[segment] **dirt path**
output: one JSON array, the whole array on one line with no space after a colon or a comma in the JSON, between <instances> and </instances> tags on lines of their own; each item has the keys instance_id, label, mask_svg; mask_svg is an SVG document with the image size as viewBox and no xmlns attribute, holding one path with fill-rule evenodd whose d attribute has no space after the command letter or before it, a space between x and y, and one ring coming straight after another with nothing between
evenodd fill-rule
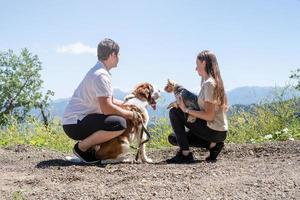
<instances>
[{"instance_id":1,"label":"dirt path","mask_svg":"<svg viewBox=\"0 0 300 200\"><path fill-rule=\"evenodd\" d=\"M149 156L157 163L153 164L120 164L103 166L99 165L76 165L63 160L66 155L55 151L36 149L26 146L18 146L7 149L0 149L0 199L120 199L300 199L300 141L290 141L255 145L237 145L227 144L217 163L207 163L203 161L207 153L199 149L193 149L199 162L195 164L185 165L166 164L161 162L175 153L175 149L153 150L149 152Z\"/></svg>"}]
</instances>

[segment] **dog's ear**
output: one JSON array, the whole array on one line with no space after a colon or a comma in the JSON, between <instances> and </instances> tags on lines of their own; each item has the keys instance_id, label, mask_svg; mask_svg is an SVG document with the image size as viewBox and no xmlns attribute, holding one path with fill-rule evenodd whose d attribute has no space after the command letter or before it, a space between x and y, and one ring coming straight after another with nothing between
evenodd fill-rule
<instances>
[{"instance_id":1,"label":"dog's ear","mask_svg":"<svg viewBox=\"0 0 300 200\"><path fill-rule=\"evenodd\" d=\"M146 84L144 83L145 84L141 84L137 86L133 92L134 95L138 97L143 98L147 100L148 100L149 96L149 91Z\"/></svg>"},{"instance_id":2,"label":"dog's ear","mask_svg":"<svg viewBox=\"0 0 300 200\"><path fill-rule=\"evenodd\" d=\"M174 80L168 79L168 85L175 86L176 82Z\"/></svg>"},{"instance_id":3,"label":"dog's ear","mask_svg":"<svg viewBox=\"0 0 300 200\"><path fill-rule=\"evenodd\" d=\"M142 93L143 96L147 99L149 99L150 95L150 92L148 88L144 88L141 93Z\"/></svg>"},{"instance_id":4,"label":"dog's ear","mask_svg":"<svg viewBox=\"0 0 300 200\"><path fill-rule=\"evenodd\" d=\"M153 94L153 89L151 85L147 84L146 83L146 87L144 89L144 93L148 101L149 100L151 99L152 92Z\"/></svg>"}]
</instances>

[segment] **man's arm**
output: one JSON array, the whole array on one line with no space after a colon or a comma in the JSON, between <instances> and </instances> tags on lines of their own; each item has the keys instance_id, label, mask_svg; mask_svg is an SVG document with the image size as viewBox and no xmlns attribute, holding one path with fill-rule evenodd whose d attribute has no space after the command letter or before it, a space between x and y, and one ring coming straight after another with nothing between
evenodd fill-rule
<instances>
[{"instance_id":1,"label":"man's arm","mask_svg":"<svg viewBox=\"0 0 300 200\"><path fill-rule=\"evenodd\" d=\"M134 112L130 111L124 109L117 105L113 102L113 97L111 96L107 97L98 97L98 101L100 105L101 109L103 113L103 114L108 115L118 115L123 117L127 119L132 119L134 114L132 113Z\"/></svg>"},{"instance_id":2,"label":"man's arm","mask_svg":"<svg viewBox=\"0 0 300 200\"><path fill-rule=\"evenodd\" d=\"M113 97L112 98L113 105L114 104L118 106L121 106L124 102L120 100Z\"/></svg>"}]
</instances>

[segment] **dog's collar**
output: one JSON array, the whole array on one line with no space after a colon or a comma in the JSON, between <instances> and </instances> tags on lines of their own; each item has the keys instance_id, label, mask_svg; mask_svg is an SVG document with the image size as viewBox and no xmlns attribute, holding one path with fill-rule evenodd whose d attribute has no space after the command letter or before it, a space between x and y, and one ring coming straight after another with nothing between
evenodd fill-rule
<instances>
[{"instance_id":1,"label":"dog's collar","mask_svg":"<svg viewBox=\"0 0 300 200\"><path fill-rule=\"evenodd\" d=\"M126 96L125 95L124 102L124 103L130 100L131 99L135 98L136 96L134 94L130 94Z\"/></svg>"}]
</instances>

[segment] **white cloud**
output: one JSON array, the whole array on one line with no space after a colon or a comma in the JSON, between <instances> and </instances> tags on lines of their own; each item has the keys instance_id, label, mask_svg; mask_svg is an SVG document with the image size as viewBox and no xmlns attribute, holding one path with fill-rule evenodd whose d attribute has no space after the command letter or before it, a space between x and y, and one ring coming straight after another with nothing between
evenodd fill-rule
<instances>
[{"instance_id":1,"label":"white cloud","mask_svg":"<svg viewBox=\"0 0 300 200\"><path fill-rule=\"evenodd\" d=\"M80 42L78 42L76 43L67 45L63 45L63 46L57 48L56 51L59 53L67 53L79 55L77 54L83 54L87 53L89 54L96 55L96 48L93 48L84 44Z\"/></svg>"}]
</instances>

